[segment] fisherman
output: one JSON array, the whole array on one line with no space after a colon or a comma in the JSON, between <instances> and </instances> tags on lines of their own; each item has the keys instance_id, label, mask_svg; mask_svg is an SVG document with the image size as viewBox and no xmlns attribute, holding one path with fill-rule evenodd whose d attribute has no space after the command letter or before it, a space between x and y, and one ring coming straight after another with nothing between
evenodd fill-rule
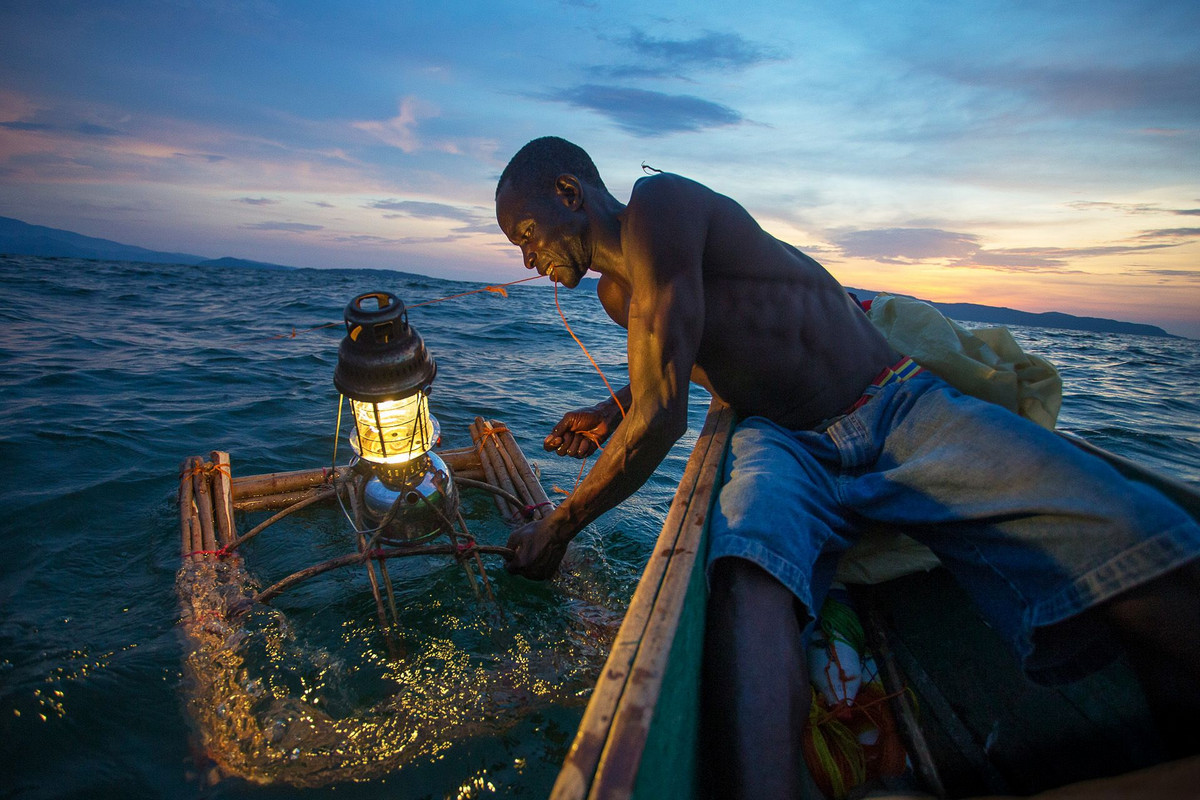
<instances>
[{"instance_id":1,"label":"fisherman","mask_svg":"<svg viewBox=\"0 0 1200 800\"><path fill-rule=\"evenodd\" d=\"M1080 678L1125 647L1168 737L1187 736L1195 749L1200 705L1200 526L1155 491L1127 481L1108 465L1002 407L964 395L895 352L834 278L816 261L765 232L740 204L694 181L666 172L641 178L624 205L608 191L588 153L561 138L532 140L515 155L499 179L496 193L497 223L530 268L571 289L591 270L599 275L597 294L606 313L627 331L629 384L595 406L566 413L544 442L548 451L584 458L607 442L588 475L551 514L512 533L510 571L539 580L553 575L574 535L643 485L686 429L689 380L729 404L738 416L723 484L710 518L709 589L705 649L704 726L716 748L708 758L716 797L784 798L801 796L801 734L810 700L804 641L829 587L838 557L868 525L898 526L934 551L1015 650L1027 674L1042 683Z\"/></svg>"}]
</instances>

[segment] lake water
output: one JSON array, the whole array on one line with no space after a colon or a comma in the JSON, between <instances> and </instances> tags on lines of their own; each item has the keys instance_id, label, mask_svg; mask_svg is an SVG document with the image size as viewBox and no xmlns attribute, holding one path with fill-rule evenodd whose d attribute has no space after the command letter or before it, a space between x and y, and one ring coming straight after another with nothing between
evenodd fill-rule
<instances>
[{"instance_id":1,"label":"lake water","mask_svg":"<svg viewBox=\"0 0 1200 800\"><path fill-rule=\"evenodd\" d=\"M392 568L404 620L402 657L389 656L376 627L374 602L362 570L332 572L250 615L237 631L220 631L231 656L207 652L207 687L185 672L176 581L180 565L179 524L174 501L181 459L219 449L231 452L235 476L322 466L331 460L338 397L331 381L341 329L303 330L339 320L347 300L367 290L390 290L411 305L475 287L394 272L359 270L262 271L0 256L0 451L9 476L0 489L0 742L0 797L421 798L547 795L664 516L708 402L702 391L693 392L690 432L641 492L580 535L560 577L543 585L509 577L494 556L486 562L501 606L477 602L457 567L431 559L408 559ZM550 288L538 283L417 308L409 313L440 367L430 402L448 448L470 444L467 426L476 415L504 420L539 469L547 490L572 488L579 464L543 454L540 441L564 410L594 403L607 391L561 324ZM1014 327L1021 344L1060 366L1066 389L1060 427L1126 456L1200 486L1200 342L1196 341ZM299 568L353 550L344 520L332 510L311 508L268 530L245 550L247 569L263 586ZM563 311L615 386L624 380L624 338L587 291L561 291ZM267 742L224 755L264 786L240 778L217 781L200 739L210 730L237 730L239 725L265 731ZM481 541L502 545L508 533L487 496L465 498L467 522ZM295 726L298 704L321 713L325 728L308 735Z\"/></svg>"}]
</instances>

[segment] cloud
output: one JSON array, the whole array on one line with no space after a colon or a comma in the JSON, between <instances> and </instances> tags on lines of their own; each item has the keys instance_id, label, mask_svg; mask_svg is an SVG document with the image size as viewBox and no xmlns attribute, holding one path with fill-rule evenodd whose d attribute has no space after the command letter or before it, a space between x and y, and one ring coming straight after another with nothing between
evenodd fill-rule
<instances>
[{"instance_id":1,"label":"cloud","mask_svg":"<svg viewBox=\"0 0 1200 800\"><path fill-rule=\"evenodd\" d=\"M983 251L972 254L950 265L956 267L992 269L1001 271L1026 272L1082 273L1082 270L1068 268L1068 264L1053 247L1042 250L1032 249Z\"/></svg>"},{"instance_id":2,"label":"cloud","mask_svg":"<svg viewBox=\"0 0 1200 800\"><path fill-rule=\"evenodd\" d=\"M400 212L397 216L402 216L426 219L449 219L476 224L480 219L480 215L470 210L446 204L433 202L411 201L390 199L372 202L366 207L377 209Z\"/></svg>"},{"instance_id":3,"label":"cloud","mask_svg":"<svg viewBox=\"0 0 1200 800\"><path fill-rule=\"evenodd\" d=\"M771 53L734 33L720 33L710 31L691 39L662 39L649 36L639 30L634 30L623 43L632 49L640 57L657 61L674 70L686 67L714 70L740 69L776 59ZM626 68L636 71L638 67Z\"/></svg>"},{"instance_id":4,"label":"cloud","mask_svg":"<svg viewBox=\"0 0 1200 800\"><path fill-rule=\"evenodd\" d=\"M584 84L543 98L598 112L607 117L623 130L641 137L654 137L679 132L692 132L704 129L736 124L743 121L742 115L729 107L689 95L673 95L640 89L592 84Z\"/></svg>"},{"instance_id":5,"label":"cloud","mask_svg":"<svg viewBox=\"0 0 1200 800\"><path fill-rule=\"evenodd\" d=\"M958 233L930 228L889 228L883 229L852 231L835 237L834 242L846 257L866 258L888 263L909 263L922 260L954 258L964 258L977 252L980 246L978 237L970 234Z\"/></svg>"},{"instance_id":6,"label":"cloud","mask_svg":"<svg viewBox=\"0 0 1200 800\"><path fill-rule=\"evenodd\" d=\"M307 201L312 205L324 208L333 208L337 207L333 204L325 201Z\"/></svg>"},{"instance_id":7,"label":"cloud","mask_svg":"<svg viewBox=\"0 0 1200 800\"><path fill-rule=\"evenodd\" d=\"M242 229L268 231L299 232L309 232L322 230L325 226L301 223L274 221L269 221L257 223L241 225Z\"/></svg>"},{"instance_id":8,"label":"cloud","mask_svg":"<svg viewBox=\"0 0 1200 800\"><path fill-rule=\"evenodd\" d=\"M1073 261L1103 256L1124 255L1178 246L1181 242L1142 244L1131 243L1079 248L1042 247L985 249L976 235L930 228L889 228L844 232L834 237L833 241L845 257L863 258L890 264L911 264L927 261L940 261L949 267L992 269L1002 271L1076 273L1082 272L1070 266ZM1168 231L1150 232L1169 234L1165 238L1189 235L1183 232L1194 231L1200 235L1200 229L1173 229Z\"/></svg>"},{"instance_id":9,"label":"cloud","mask_svg":"<svg viewBox=\"0 0 1200 800\"><path fill-rule=\"evenodd\" d=\"M1150 203L1124 203L1101 201L1076 201L1065 204L1070 208L1081 211L1111 211L1128 215L1149 214L1168 214L1186 216L1200 216L1200 208L1186 209L1167 209L1158 204Z\"/></svg>"},{"instance_id":10,"label":"cloud","mask_svg":"<svg viewBox=\"0 0 1200 800\"><path fill-rule=\"evenodd\" d=\"M1200 270L1171 269L1167 268L1158 269L1152 268L1143 268L1145 269L1134 270L1133 274L1157 276L1166 279L1178 279L1190 282L1200 282Z\"/></svg>"},{"instance_id":11,"label":"cloud","mask_svg":"<svg viewBox=\"0 0 1200 800\"><path fill-rule=\"evenodd\" d=\"M436 142L426 141L418 136L417 128L421 120L440 116L440 110L432 104L415 97L404 97L400 102L397 115L385 121L361 121L351 123L352 127L367 132L387 144L397 148L408 155L423 150L437 150L455 154L459 152L457 146L448 142Z\"/></svg>"},{"instance_id":12,"label":"cloud","mask_svg":"<svg viewBox=\"0 0 1200 800\"><path fill-rule=\"evenodd\" d=\"M1170 229L1161 229L1144 231L1135 238L1140 240L1149 239L1192 239L1200 236L1200 228L1172 228Z\"/></svg>"},{"instance_id":13,"label":"cloud","mask_svg":"<svg viewBox=\"0 0 1200 800\"><path fill-rule=\"evenodd\" d=\"M227 160L227 157L223 155L203 153L193 153L173 152L172 156L179 159L203 161L207 163L216 163Z\"/></svg>"},{"instance_id":14,"label":"cloud","mask_svg":"<svg viewBox=\"0 0 1200 800\"><path fill-rule=\"evenodd\" d=\"M452 233L457 234L479 233L490 234L496 233L496 224L490 213L482 214L472 209L446 204L434 202L399 200L391 199L372 202L366 207L396 212L383 215L387 219L419 219L452 220L463 223L452 228Z\"/></svg>"},{"instance_id":15,"label":"cloud","mask_svg":"<svg viewBox=\"0 0 1200 800\"><path fill-rule=\"evenodd\" d=\"M1076 201L1065 204L1070 208L1082 211L1090 211L1094 210L1111 211L1127 214L1138 214L1161 213L1162 208L1156 204L1138 203L1140 204L1100 201Z\"/></svg>"},{"instance_id":16,"label":"cloud","mask_svg":"<svg viewBox=\"0 0 1200 800\"><path fill-rule=\"evenodd\" d=\"M242 197L240 198L236 198L234 202L237 202L254 206L262 206L278 204L278 200L262 197L255 198L251 197Z\"/></svg>"},{"instance_id":17,"label":"cloud","mask_svg":"<svg viewBox=\"0 0 1200 800\"><path fill-rule=\"evenodd\" d=\"M26 121L22 120L0 122L0 127L18 131L79 134L90 137L104 137L125 136L124 132L116 129L88 122L62 123Z\"/></svg>"},{"instance_id":18,"label":"cloud","mask_svg":"<svg viewBox=\"0 0 1200 800\"><path fill-rule=\"evenodd\" d=\"M463 236L449 235L437 237L404 237L392 238L366 234L347 234L339 236L332 237L332 241L359 245L419 245L452 243L461 241Z\"/></svg>"},{"instance_id":19,"label":"cloud","mask_svg":"<svg viewBox=\"0 0 1200 800\"><path fill-rule=\"evenodd\" d=\"M1080 116L1114 112L1153 113L1158 120L1174 119L1195 120L1200 117L1200 81L1196 80L1196 60L1126 66L1094 63L1083 66L1058 66L1022 67L1011 64L999 64L983 68L956 65L950 72L967 83L1001 88L1031 95L1060 114ZM1155 129L1162 132L1172 130L1165 125Z\"/></svg>"},{"instance_id":20,"label":"cloud","mask_svg":"<svg viewBox=\"0 0 1200 800\"><path fill-rule=\"evenodd\" d=\"M636 29L625 42L641 55L677 63L699 64L710 67L742 67L770 60L770 56L762 49L734 33L720 33L709 31L695 38L678 40L653 38Z\"/></svg>"}]
</instances>

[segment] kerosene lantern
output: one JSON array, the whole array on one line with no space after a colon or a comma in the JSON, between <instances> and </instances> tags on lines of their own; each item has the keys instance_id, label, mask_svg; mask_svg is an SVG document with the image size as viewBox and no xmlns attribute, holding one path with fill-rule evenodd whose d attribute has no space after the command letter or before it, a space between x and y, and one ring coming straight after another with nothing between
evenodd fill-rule
<instances>
[{"instance_id":1,"label":"kerosene lantern","mask_svg":"<svg viewBox=\"0 0 1200 800\"><path fill-rule=\"evenodd\" d=\"M344 315L346 334L339 347L334 385L349 401L355 424L349 443L357 456L355 468L365 473L366 481L362 494L364 514L375 526L387 520L381 539L408 542L422 541L446 530L458 510L458 493L447 465L432 449L439 439L439 424L429 412L428 398L437 369L417 331L408 324L405 304L391 293L379 291L361 294L347 304Z\"/></svg>"}]
</instances>

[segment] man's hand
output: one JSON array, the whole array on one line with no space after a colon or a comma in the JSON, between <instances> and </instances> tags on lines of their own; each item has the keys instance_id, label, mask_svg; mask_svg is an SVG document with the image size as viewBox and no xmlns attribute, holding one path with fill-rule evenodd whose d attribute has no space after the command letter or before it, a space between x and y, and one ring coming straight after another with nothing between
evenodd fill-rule
<instances>
[{"instance_id":1,"label":"man's hand","mask_svg":"<svg viewBox=\"0 0 1200 800\"><path fill-rule=\"evenodd\" d=\"M558 526L551 521L551 516L527 524L512 532L506 546L516 552L506 565L508 572L536 580L545 580L555 573L566 551L569 538L562 538L559 533Z\"/></svg>"},{"instance_id":2,"label":"man's hand","mask_svg":"<svg viewBox=\"0 0 1200 800\"><path fill-rule=\"evenodd\" d=\"M561 456L569 456L583 459L594 453L607 438L615 426L608 417L595 408L589 408L567 412L544 440L544 450L556 453Z\"/></svg>"}]
</instances>

